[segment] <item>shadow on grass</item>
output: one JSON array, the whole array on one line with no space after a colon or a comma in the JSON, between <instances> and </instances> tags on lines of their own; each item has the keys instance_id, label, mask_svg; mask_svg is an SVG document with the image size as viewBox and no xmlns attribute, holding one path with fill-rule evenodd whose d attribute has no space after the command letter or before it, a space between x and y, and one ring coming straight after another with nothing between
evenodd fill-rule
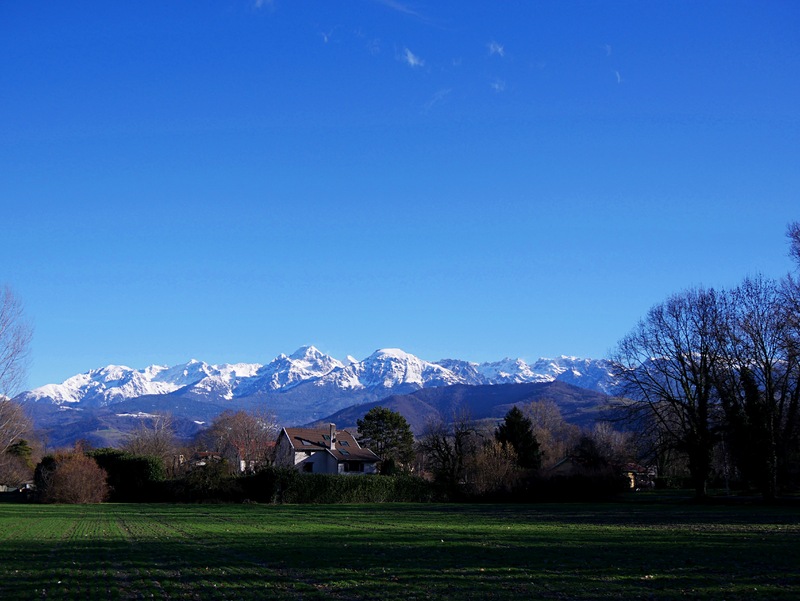
<instances>
[{"instance_id":1,"label":"shadow on grass","mask_svg":"<svg viewBox=\"0 0 800 601\"><path fill-rule=\"evenodd\" d=\"M600 506L418 506L221 506L107 505L75 507L60 506L0 508L0 593L4 599L168 598L175 599L512 599L525 598L618 599L622 598L795 599L800 595L800 533L795 512L771 508L713 511L708 508Z\"/></svg>"}]
</instances>

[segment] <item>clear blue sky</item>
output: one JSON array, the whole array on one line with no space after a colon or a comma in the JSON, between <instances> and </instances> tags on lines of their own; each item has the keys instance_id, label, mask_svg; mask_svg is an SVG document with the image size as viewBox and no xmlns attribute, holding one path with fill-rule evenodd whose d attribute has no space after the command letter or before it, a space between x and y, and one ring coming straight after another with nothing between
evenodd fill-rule
<instances>
[{"instance_id":1,"label":"clear blue sky","mask_svg":"<svg viewBox=\"0 0 800 601\"><path fill-rule=\"evenodd\" d=\"M20 295L35 329L28 380L31 388L111 363L138 367L200 359L210 362L264 362L307 343L336 356L364 357L379 347L400 347L430 361L453 356L476 361L559 355L604 356L652 305L691 285L731 286L756 271L778 278L791 269L784 229L800 212L800 2L755 1L473 2L382 0L139 0L132 2L4 2L0 4L0 279Z\"/></svg>"}]
</instances>

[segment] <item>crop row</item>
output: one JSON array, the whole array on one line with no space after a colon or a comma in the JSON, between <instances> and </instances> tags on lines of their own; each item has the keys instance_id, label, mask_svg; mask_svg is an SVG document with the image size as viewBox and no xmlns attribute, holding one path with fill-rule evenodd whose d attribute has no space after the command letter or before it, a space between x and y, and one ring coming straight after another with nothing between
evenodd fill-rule
<instances>
[{"instance_id":1,"label":"crop row","mask_svg":"<svg viewBox=\"0 0 800 601\"><path fill-rule=\"evenodd\" d=\"M0 506L0 597L18 599L331 599L373 599L552 598L603 599L638 597L669 600L684 597L742 599L756 598L793 599L800 596L800 526L796 511L757 508L720 515L700 508L587 506L429 506L418 505L292 506L112 505L94 506Z\"/></svg>"}]
</instances>

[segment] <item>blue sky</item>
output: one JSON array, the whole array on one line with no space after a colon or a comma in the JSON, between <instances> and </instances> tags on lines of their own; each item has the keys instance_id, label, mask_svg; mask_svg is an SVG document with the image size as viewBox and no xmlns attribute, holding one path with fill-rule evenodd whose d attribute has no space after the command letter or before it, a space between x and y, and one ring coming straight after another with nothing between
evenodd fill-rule
<instances>
[{"instance_id":1,"label":"blue sky","mask_svg":"<svg viewBox=\"0 0 800 601\"><path fill-rule=\"evenodd\" d=\"M0 193L2 204L0 279L19 294L35 330L27 386L34 387L114 362L140 368L153 363L267 361L307 343L335 356L363 358L379 347L399 347L429 360L455 357L478 361L560 355L603 357L652 305L691 285L727 287L756 272L778 278L791 269L784 228L800 216L800 4L793 2L438 2L394 0L162 0L129 2L5 2L0 5Z\"/></svg>"}]
</instances>

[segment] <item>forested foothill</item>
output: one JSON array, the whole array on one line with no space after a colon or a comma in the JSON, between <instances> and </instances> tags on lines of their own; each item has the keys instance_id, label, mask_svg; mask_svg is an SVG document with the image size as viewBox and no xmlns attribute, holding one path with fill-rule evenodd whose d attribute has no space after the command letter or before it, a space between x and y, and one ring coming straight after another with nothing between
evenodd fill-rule
<instances>
[{"instance_id":1,"label":"forested foothill","mask_svg":"<svg viewBox=\"0 0 800 601\"><path fill-rule=\"evenodd\" d=\"M225 411L191 440L179 439L169 414L147 416L118 448L96 448L81 440L72 449L46 450L46 441L38 438L23 408L8 395L20 378L31 331L17 299L7 287L0 291L0 486L17 492L14 498L48 503L157 502L348 503L352 502L439 501L515 502L608 499L625 492L676 488L690 491L693 498L758 496L769 502L795 495L800 488L800 277L790 273L781 279L751 276L732 289L694 288L678 292L653 307L618 343L612 356L619 388L600 421L586 428L565 421L556 402L547 398L513 403L503 419L473 419L464 406L433 420L416 437L402 413L375 405L356 420L358 441L379 456L378 476L303 474L296 469L275 467L275 441L281 429L269 412ZM790 251L800 273L800 221L788 227Z\"/></svg>"}]
</instances>

